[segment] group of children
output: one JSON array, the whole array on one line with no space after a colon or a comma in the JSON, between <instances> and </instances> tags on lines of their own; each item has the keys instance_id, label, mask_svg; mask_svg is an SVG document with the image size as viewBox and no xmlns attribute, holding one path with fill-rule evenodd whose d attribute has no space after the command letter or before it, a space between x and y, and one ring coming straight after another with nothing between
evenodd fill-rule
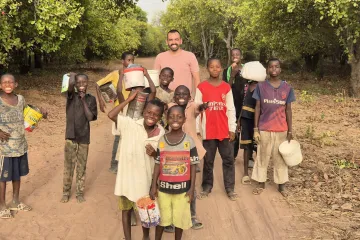
<instances>
[{"instance_id":1,"label":"group of children","mask_svg":"<svg viewBox=\"0 0 360 240\"><path fill-rule=\"evenodd\" d=\"M264 190L267 177L267 168L271 157L274 162L274 180L279 186L279 191L286 197L284 183L288 181L288 169L277 149L282 142L292 140L292 120L291 103L295 100L294 91L285 81L281 81L279 76L281 72L279 59L270 59L267 66L269 79L260 83L248 80L243 85L242 105L239 113L237 113L233 94L238 94L231 85L237 82L237 74L241 75L241 62L238 57L240 50L234 49L233 56L234 63L228 71L230 75L229 83L220 77L222 70L220 59L210 58L207 63L209 78L199 84L196 91L195 100L191 99L190 91L186 86L180 85L173 91L171 87L175 72L170 68L163 68L159 74L160 86L156 89L145 68L144 71L150 86L150 93L141 118L133 119L122 113L128 104L140 93L147 90L143 87L138 87L131 90L126 99L123 93L123 73L118 73L117 93L118 101L113 109L108 113L108 117L114 122L116 133L121 139L119 146L114 147L119 154L115 190L115 195L119 196L119 208L122 212L123 227L125 239L131 240L131 215L136 208L136 201L149 194L152 199L157 198L161 215L160 225L156 227L155 239L161 239L164 229L175 232L175 239L181 239L183 230L190 228L199 229L204 226L196 219L196 198L204 199L211 193L213 186L213 175L215 155L218 149L222 160L223 175L225 190L229 199L235 201L238 197L235 191L234 143L237 133L241 132L240 146L244 151L244 169L243 184L251 184L247 166L252 156L255 143L257 143L257 155L251 178L259 183L252 193L259 194ZM8 74L1 76L0 104L2 108L0 115L1 160L0 165L0 218L12 218L10 210L21 210L28 211L32 208L19 201L20 177L28 174L27 150L23 122L23 111L25 104L23 97L12 93L17 85L13 75ZM73 174L76 165L76 198L79 203L84 202L84 186L90 135L90 127L89 122L97 119L97 105L95 97L87 93L88 77L84 74L71 73L67 95L66 112L66 136L62 203L69 202ZM13 181L14 197L9 209L5 203L5 193L6 181ZM201 171L198 165L203 158L202 181L202 190L197 197L195 189L196 173ZM125 67L134 62L134 55L127 53L122 60ZM149 229L143 227L143 239L149 239ZM105 104L99 99L102 112Z\"/></svg>"}]
</instances>

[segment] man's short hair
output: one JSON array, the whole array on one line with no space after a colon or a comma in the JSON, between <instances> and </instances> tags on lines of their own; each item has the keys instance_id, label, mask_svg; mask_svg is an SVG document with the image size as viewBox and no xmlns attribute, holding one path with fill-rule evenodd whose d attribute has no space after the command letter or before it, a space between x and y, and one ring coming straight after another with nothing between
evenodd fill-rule
<instances>
[{"instance_id":1,"label":"man's short hair","mask_svg":"<svg viewBox=\"0 0 360 240\"><path fill-rule=\"evenodd\" d=\"M181 35L179 31L175 29L171 29L173 30L168 31L167 36L171 33L178 33L180 36L181 38Z\"/></svg>"}]
</instances>

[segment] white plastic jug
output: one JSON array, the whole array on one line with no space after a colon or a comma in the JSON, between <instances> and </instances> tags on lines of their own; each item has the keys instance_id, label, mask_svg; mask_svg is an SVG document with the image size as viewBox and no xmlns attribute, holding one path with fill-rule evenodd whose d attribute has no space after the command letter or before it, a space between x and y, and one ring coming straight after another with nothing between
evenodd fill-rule
<instances>
[{"instance_id":1,"label":"white plastic jug","mask_svg":"<svg viewBox=\"0 0 360 240\"><path fill-rule=\"evenodd\" d=\"M286 164L290 167L295 166L301 163L303 159L302 153L301 152L300 143L294 140L291 140L289 144L288 140L280 144L279 149L279 151L283 158Z\"/></svg>"},{"instance_id":2,"label":"white plastic jug","mask_svg":"<svg viewBox=\"0 0 360 240\"><path fill-rule=\"evenodd\" d=\"M127 90L131 90L131 88L136 87L142 86L143 87L145 86L144 73L143 74L144 69L140 66L138 65L132 64L127 67L129 68L124 69L124 77L125 75L124 81L125 89Z\"/></svg>"},{"instance_id":3,"label":"white plastic jug","mask_svg":"<svg viewBox=\"0 0 360 240\"><path fill-rule=\"evenodd\" d=\"M159 85L159 71L157 70L148 70L149 75L155 86L156 87L160 86ZM146 88L150 87L149 84L149 83L146 77L144 75L145 87Z\"/></svg>"}]
</instances>

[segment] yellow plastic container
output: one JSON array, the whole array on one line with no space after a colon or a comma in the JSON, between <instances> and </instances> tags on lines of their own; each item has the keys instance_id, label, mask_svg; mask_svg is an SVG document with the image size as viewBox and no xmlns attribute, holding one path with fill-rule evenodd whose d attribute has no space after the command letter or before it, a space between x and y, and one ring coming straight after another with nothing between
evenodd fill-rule
<instances>
[{"instance_id":1,"label":"yellow plastic container","mask_svg":"<svg viewBox=\"0 0 360 240\"><path fill-rule=\"evenodd\" d=\"M40 110L37 108L31 105L27 105L24 110L24 120L25 130L29 132L32 132L37 126L39 122L43 117L43 116Z\"/></svg>"}]
</instances>

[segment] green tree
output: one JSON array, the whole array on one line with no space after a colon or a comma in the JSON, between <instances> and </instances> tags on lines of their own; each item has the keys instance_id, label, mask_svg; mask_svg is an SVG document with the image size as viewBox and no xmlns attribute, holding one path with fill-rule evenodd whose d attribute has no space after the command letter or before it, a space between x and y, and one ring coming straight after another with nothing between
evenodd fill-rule
<instances>
[{"instance_id":1,"label":"green tree","mask_svg":"<svg viewBox=\"0 0 360 240\"><path fill-rule=\"evenodd\" d=\"M349 56L351 68L351 82L352 94L356 97L360 97L360 0L335 0L331 1L319 0L315 0L315 5L319 8L322 15L320 18L325 21L329 21L336 29L336 33L339 37L342 44L345 48Z\"/></svg>"}]
</instances>

